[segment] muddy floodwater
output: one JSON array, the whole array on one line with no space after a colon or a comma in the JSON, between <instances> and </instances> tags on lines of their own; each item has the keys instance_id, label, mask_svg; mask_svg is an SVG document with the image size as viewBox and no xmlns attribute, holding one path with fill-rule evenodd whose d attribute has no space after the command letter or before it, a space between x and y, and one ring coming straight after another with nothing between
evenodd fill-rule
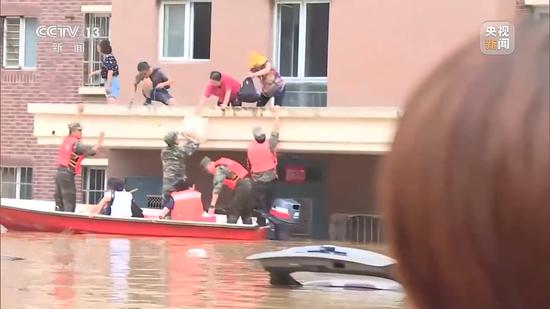
<instances>
[{"instance_id":1,"label":"muddy floodwater","mask_svg":"<svg viewBox=\"0 0 550 309\"><path fill-rule=\"evenodd\" d=\"M282 249L290 246L329 243L305 241L280 242L268 241L253 242L186 239L133 238L89 235L72 235L41 233L8 232L1 230L1 308L222 308L403 308L405 299L403 293L394 291L353 290L318 288L283 289L270 286L268 275L258 266L244 259L249 255L265 251ZM352 244L339 243L336 245L357 246ZM370 247L358 247L366 250ZM378 251L384 248L373 248Z\"/></svg>"}]
</instances>

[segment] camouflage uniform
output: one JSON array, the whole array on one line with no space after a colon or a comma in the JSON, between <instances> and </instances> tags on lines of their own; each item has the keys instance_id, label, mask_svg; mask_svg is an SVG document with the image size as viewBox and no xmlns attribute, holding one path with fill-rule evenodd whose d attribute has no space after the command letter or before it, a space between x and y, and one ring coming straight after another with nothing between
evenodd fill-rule
<instances>
[{"instance_id":1,"label":"camouflage uniform","mask_svg":"<svg viewBox=\"0 0 550 309\"><path fill-rule=\"evenodd\" d=\"M252 192L252 182L250 178L246 177L246 178L238 180L231 202L229 211L227 215L227 222L232 224L237 223L239 217L241 217L243 224L252 224L252 219L254 203ZM220 194L223 187L223 183L226 178L232 179L236 177L227 167L221 165L216 167L213 179L213 193Z\"/></svg>"},{"instance_id":2,"label":"camouflage uniform","mask_svg":"<svg viewBox=\"0 0 550 309\"><path fill-rule=\"evenodd\" d=\"M275 169L257 173L252 173L253 187L253 192L255 203L255 209L264 213L268 213L274 199L275 190L274 185L276 180L278 179L277 170ZM275 152L279 141L279 132L272 132L269 141L269 145L271 152ZM258 139L265 139L265 135L260 127L253 130L254 137ZM258 220L257 219L258 224L262 226L266 224L265 218L261 216L257 216ZM250 160L248 161L249 171L251 168Z\"/></svg>"},{"instance_id":3,"label":"camouflage uniform","mask_svg":"<svg viewBox=\"0 0 550 309\"><path fill-rule=\"evenodd\" d=\"M198 148L199 144L188 140L183 146L179 146L176 144L178 136L178 132L170 132L165 136L164 140L168 146L161 151L161 157L163 168L163 205L170 199L170 193L184 190L190 187L191 185L188 181L186 173L185 161L187 157L192 155Z\"/></svg>"}]
</instances>

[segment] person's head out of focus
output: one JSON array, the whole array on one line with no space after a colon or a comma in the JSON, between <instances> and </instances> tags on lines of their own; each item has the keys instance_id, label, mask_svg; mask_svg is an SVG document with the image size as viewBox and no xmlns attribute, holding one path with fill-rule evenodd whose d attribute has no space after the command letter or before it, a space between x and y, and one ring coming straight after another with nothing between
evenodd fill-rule
<instances>
[{"instance_id":1,"label":"person's head out of focus","mask_svg":"<svg viewBox=\"0 0 550 309\"><path fill-rule=\"evenodd\" d=\"M124 189L124 183L122 180L122 179L112 177L108 179L107 184L107 190L114 191L123 191Z\"/></svg>"},{"instance_id":2,"label":"person's head out of focus","mask_svg":"<svg viewBox=\"0 0 550 309\"><path fill-rule=\"evenodd\" d=\"M171 132L166 133L164 139L165 142L167 146L171 147L179 145L179 139L178 132L174 131L169 131Z\"/></svg>"},{"instance_id":3,"label":"person's head out of focus","mask_svg":"<svg viewBox=\"0 0 550 309\"><path fill-rule=\"evenodd\" d=\"M137 68L138 73L139 73L144 77L150 77L150 74L151 76L153 70L151 66L145 61L141 61L143 62L139 62Z\"/></svg>"},{"instance_id":4,"label":"person's head out of focus","mask_svg":"<svg viewBox=\"0 0 550 309\"><path fill-rule=\"evenodd\" d=\"M76 122L75 122L68 124L69 134L70 136L75 137L79 139L82 137L82 129L83 129L80 123Z\"/></svg>"},{"instance_id":5,"label":"person's head out of focus","mask_svg":"<svg viewBox=\"0 0 550 309\"><path fill-rule=\"evenodd\" d=\"M253 128L253 134L254 140L258 143L264 143L266 139L266 135L262 127L258 126L258 127Z\"/></svg>"},{"instance_id":6,"label":"person's head out of focus","mask_svg":"<svg viewBox=\"0 0 550 309\"><path fill-rule=\"evenodd\" d=\"M105 40L101 40L97 46L97 51L102 54L107 55L111 54L112 52L112 47L110 41L107 39L103 39Z\"/></svg>"},{"instance_id":7,"label":"person's head out of focus","mask_svg":"<svg viewBox=\"0 0 550 309\"><path fill-rule=\"evenodd\" d=\"M214 174L216 166L215 167L215 162L214 162L207 156L206 156L201 160L200 164L204 171L210 174Z\"/></svg>"},{"instance_id":8,"label":"person's head out of focus","mask_svg":"<svg viewBox=\"0 0 550 309\"><path fill-rule=\"evenodd\" d=\"M218 71L212 71L210 74L210 82L212 86L216 87L220 87L221 85L222 74Z\"/></svg>"},{"instance_id":9,"label":"person's head out of focus","mask_svg":"<svg viewBox=\"0 0 550 309\"><path fill-rule=\"evenodd\" d=\"M415 308L541 308L550 306L550 216L549 89L549 20L528 20L516 23L515 50L511 55L488 56L481 53L478 39L469 43L440 66L411 97L399 125L392 148L382 166L379 182L379 200L385 215L385 226L393 257L397 258L399 276Z\"/></svg>"},{"instance_id":10,"label":"person's head out of focus","mask_svg":"<svg viewBox=\"0 0 550 309\"><path fill-rule=\"evenodd\" d=\"M268 61L267 57L257 52L252 52L250 53L249 54L249 61L248 66L250 71L252 72L256 72L261 70L265 68L266 64Z\"/></svg>"}]
</instances>

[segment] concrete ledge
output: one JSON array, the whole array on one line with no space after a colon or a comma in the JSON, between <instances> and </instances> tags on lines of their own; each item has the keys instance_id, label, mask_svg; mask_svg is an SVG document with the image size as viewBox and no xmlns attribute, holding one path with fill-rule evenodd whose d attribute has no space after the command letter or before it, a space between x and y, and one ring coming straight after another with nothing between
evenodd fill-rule
<instances>
[{"instance_id":1,"label":"concrete ledge","mask_svg":"<svg viewBox=\"0 0 550 309\"><path fill-rule=\"evenodd\" d=\"M183 118L194 113L195 107L160 107L153 111L142 105L129 110L127 106L117 105L92 104L86 105L83 114L76 117L76 104L28 104L28 112L34 115L34 132L39 144L60 144L62 139L67 133L67 124L72 121L79 121L83 124L85 143L94 144L101 130L107 134L104 145L109 148L130 149L161 149L164 145L162 138L167 131L180 129ZM280 150L286 152L343 153L382 153L389 150L399 113L397 108L378 107L350 108L339 107L335 108L286 108L280 110L280 135L281 139ZM262 126L269 131L273 124L274 116L270 111L253 108L237 110L222 111L213 108L204 110L203 116L209 118L209 126L206 133L208 141L202 145L200 149L215 150L223 149L232 150L245 150L252 137L250 132L254 126Z\"/></svg>"},{"instance_id":2,"label":"concrete ledge","mask_svg":"<svg viewBox=\"0 0 550 309\"><path fill-rule=\"evenodd\" d=\"M86 87L79 87L78 90L78 94L81 95L90 95L105 96L105 91L104 87L97 87L90 86Z\"/></svg>"},{"instance_id":3,"label":"concrete ledge","mask_svg":"<svg viewBox=\"0 0 550 309\"><path fill-rule=\"evenodd\" d=\"M547 0L525 0L524 3L524 5L533 6L549 6L549 1Z\"/></svg>"},{"instance_id":4,"label":"concrete ledge","mask_svg":"<svg viewBox=\"0 0 550 309\"><path fill-rule=\"evenodd\" d=\"M402 111L396 107L290 107L288 108L282 108L279 114L281 118L310 117L347 118L389 118L393 119L399 116ZM85 104L83 116L89 115L122 116L175 117L179 118L193 114L195 110L195 106L185 106L177 107L158 105L154 107L149 107L136 103L131 109L127 105ZM269 109L265 108L246 107L231 109L224 111L213 107L204 109L203 116L210 118L220 117L225 118L235 117L239 118L262 117L273 117L273 113ZM29 103L27 110L30 114L75 115L77 110L77 104L59 104L37 103ZM85 88L99 88L103 91L102 87L82 87Z\"/></svg>"},{"instance_id":5,"label":"concrete ledge","mask_svg":"<svg viewBox=\"0 0 550 309\"><path fill-rule=\"evenodd\" d=\"M108 166L108 159L104 158L86 158L82 160L82 166Z\"/></svg>"},{"instance_id":6,"label":"concrete ledge","mask_svg":"<svg viewBox=\"0 0 550 309\"><path fill-rule=\"evenodd\" d=\"M82 5L81 8L81 12L86 13L111 13L112 11L112 5Z\"/></svg>"}]
</instances>

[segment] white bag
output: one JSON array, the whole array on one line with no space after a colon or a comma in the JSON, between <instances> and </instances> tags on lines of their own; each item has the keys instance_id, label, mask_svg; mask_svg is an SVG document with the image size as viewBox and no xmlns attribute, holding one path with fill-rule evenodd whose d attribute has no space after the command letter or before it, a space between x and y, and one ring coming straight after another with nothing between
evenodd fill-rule
<instances>
[{"instance_id":1,"label":"white bag","mask_svg":"<svg viewBox=\"0 0 550 309\"><path fill-rule=\"evenodd\" d=\"M182 122L182 135L186 135L191 137L196 140L202 143L206 142L207 138L208 119L204 117L196 116L186 116Z\"/></svg>"}]
</instances>

